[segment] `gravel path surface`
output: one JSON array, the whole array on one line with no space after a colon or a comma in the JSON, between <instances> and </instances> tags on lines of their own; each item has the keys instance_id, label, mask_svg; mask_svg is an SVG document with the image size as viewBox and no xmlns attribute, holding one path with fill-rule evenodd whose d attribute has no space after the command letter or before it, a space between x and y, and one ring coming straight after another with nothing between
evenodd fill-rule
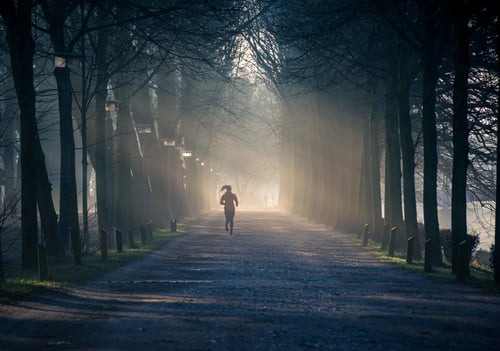
<instances>
[{"instance_id":1,"label":"gravel path surface","mask_svg":"<svg viewBox=\"0 0 500 351\"><path fill-rule=\"evenodd\" d=\"M182 235L169 243L161 250L144 259L81 287L41 296L35 300L0 306L0 350L325 350L500 350L500 298L457 284L438 283L379 262L350 241L350 237L276 211L262 212L238 211L235 221L235 233L231 236L223 230L223 212L206 214L189 227L189 234Z\"/></svg>"}]
</instances>

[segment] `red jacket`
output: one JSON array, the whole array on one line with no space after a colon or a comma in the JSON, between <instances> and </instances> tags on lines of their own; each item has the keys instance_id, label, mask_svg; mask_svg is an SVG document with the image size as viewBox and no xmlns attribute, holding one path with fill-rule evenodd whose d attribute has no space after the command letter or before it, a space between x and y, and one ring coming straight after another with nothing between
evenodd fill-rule
<instances>
[{"instance_id":1,"label":"red jacket","mask_svg":"<svg viewBox=\"0 0 500 351\"><path fill-rule=\"evenodd\" d=\"M235 209L235 205L238 206L238 201L237 196L233 193L229 191L227 191L227 192L223 194L220 200L220 204L224 206L224 210L228 211L234 211Z\"/></svg>"}]
</instances>

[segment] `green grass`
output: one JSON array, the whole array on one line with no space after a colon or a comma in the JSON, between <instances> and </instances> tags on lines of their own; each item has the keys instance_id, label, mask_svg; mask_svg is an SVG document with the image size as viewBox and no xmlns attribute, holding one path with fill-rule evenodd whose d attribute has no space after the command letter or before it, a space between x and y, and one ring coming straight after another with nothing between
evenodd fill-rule
<instances>
[{"instance_id":1,"label":"green grass","mask_svg":"<svg viewBox=\"0 0 500 351\"><path fill-rule=\"evenodd\" d=\"M355 237L355 242L360 246L371 253L381 261L403 268L411 273L424 275L438 282L446 282L459 284L463 284L485 290L487 292L496 295L500 295L500 287L495 284L493 280L493 270L489 267L484 266L477 264L472 264L470 270L470 275L466 278L465 282L457 282L454 274L451 273L451 266L445 262L442 267L432 267L432 272L424 272L424 260L414 260L412 264L406 264L406 252L396 251L394 257L388 256L388 250L381 250L380 243L370 240L367 246L363 246L362 239Z\"/></svg>"},{"instance_id":2,"label":"green grass","mask_svg":"<svg viewBox=\"0 0 500 351\"><path fill-rule=\"evenodd\" d=\"M21 299L33 294L48 290L61 288L62 287L73 286L99 277L131 262L144 257L164 246L167 242L180 235L184 232L183 226L178 224L176 234L165 230L155 230L152 236L152 241L143 247L133 248L128 248L125 244L123 252L119 253L115 251L108 250L107 259L103 261L99 250L93 254L83 255L81 265L75 265L72 263L48 263L48 278L40 282L37 272L29 272L21 271L11 272L4 284L0 285L0 302L10 300Z\"/></svg>"}]
</instances>

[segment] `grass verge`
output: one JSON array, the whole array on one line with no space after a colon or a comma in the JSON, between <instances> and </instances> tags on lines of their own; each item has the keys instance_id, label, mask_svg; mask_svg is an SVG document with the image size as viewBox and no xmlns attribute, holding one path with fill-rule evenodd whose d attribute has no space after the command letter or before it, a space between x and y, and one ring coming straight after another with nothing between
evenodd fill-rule
<instances>
[{"instance_id":1,"label":"grass verge","mask_svg":"<svg viewBox=\"0 0 500 351\"><path fill-rule=\"evenodd\" d=\"M380 243L370 240L367 246L363 246L363 240L355 236L355 242L376 257L382 262L388 263L402 268L412 273L424 275L439 282L446 282L450 283L463 284L481 289L494 295L500 296L500 287L494 283L494 274L491 268L476 264L472 264L470 268L470 274L464 282L458 282L451 270L451 266L446 263L439 267L432 267L432 272L424 272L424 260L415 260L410 264L406 264L406 252L396 251L394 256L388 256L388 250L380 249Z\"/></svg>"},{"instance_id":2,"label":"grass verge","mask_svg":"<svg viewBox=\"0 0 500 351\"><path fill-rule=\"evenodd\" d=\"M5 283L0 286L0 303L11 300L22 299L30 295L49 290L63 287L72 286L94 279L136 260L142 258L159 249L172 239L182 234L184 229L178 227L177 233L173 233L165 230L154 230L151 241L143 247L131 248L124 248L123 252L108 251L107 259L103 260L99 251L92 254L87 254L82 257L82 262L79 266L72 263L49 263L48 268L48 278L42 281L38 280L38 272L28 272L19 270L11 273L7 278Z\"/></svg>"}]
</instances>

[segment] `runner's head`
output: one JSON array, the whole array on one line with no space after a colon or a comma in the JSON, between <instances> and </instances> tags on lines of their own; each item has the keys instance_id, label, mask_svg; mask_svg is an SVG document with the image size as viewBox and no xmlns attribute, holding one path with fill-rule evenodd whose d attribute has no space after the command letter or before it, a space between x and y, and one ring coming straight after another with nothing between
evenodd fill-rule
<instances>
[{"instance_id":1,"label":"runner's head","mask_svg":"<svg viewBox=\"0 0 500 351\"><path fill-rule=\"evenodd\" d=\"M232 189L230 185L224 185L223 187L222 185L221 191L225 190L227 191L231 191Z\"/></svg>"}]
</instances>

